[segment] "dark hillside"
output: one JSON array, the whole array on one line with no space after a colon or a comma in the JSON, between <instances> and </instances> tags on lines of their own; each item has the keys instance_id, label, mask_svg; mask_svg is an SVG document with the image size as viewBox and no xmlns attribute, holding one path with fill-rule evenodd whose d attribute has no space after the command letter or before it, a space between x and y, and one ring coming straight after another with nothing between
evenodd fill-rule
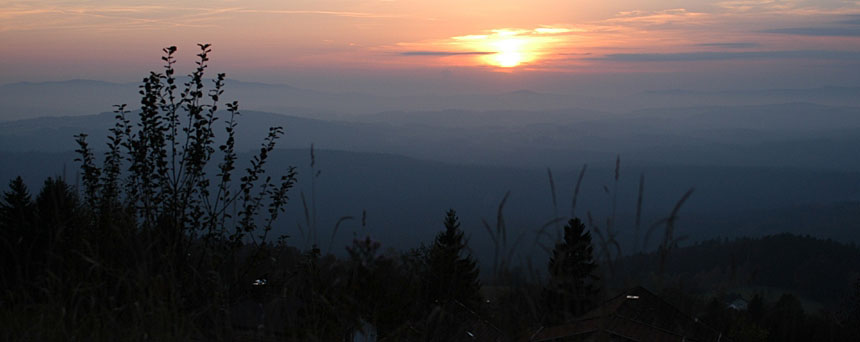
<instances>
[{"instance_id":1,"label":"dark hillside","mask_svg":"<svg viewBox=\"0 0 860 342\"><path fill-rule=\"evenodd\" d=\"M700 242L693 245L672 250L666 264L665 279L671 279L692 292L705 293L721 293L769 291L779 294L786 291L795 293L802 297L821 303L828 307L835 307L850 294L851 286L860 274L860 249L854 243L848 244L826 239L788 234L779 234L757 238L717 239ZM658 273L660 259L656 253L648 253L624 258L620 263L619 274L628 276L632 279L648 280Z\"/></svg>"}]
</instances>

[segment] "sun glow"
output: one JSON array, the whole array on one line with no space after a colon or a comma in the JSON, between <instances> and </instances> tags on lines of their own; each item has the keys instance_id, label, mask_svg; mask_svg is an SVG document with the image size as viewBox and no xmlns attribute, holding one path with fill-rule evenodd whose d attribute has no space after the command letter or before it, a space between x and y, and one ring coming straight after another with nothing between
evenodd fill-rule
<instances>
[{"instance_id":1,"label":"sun glow","mask_svg":"<svg viewBox=\"0 0 860 342\"><path fill-rule=\"evenodd\" d=\"M579 29L560 27L541 27L534 29L524 29L508 28L488 30L474 34L455 36L445 39L413 44L400 44L399 49L407 48L412 51L399 52L401 55L414 56L422 56L436 58L441 62L451 65L487 66L502 70L528 67L530 69L539 68L546 63L558 59L555 55L562 49L569 49L570 42Z\"/></svg>"},{"instance_id":2,"label":"sun glow","mask_svg":"<svg viewBox=\"0 0 860 342\"><path fill-rule=\"evenodd\" d=\"M505 68L515 67L523 63L526 58L523 51L522 47L524 43L522 39L512 38L510 39L504 39L497 41L493 44L497 49L496 53L488 56L489 62L494 65Z\"/></svg>"},{"instance_id":3,"label":"sun glow","mask_svg":"<svg viewBox=\"0 0 860 342\"><path fill-rule=\"evenodd\" d=\"M524 65L539 59L541 48L545 43L540 36L532 35L530 31L522 30L498 29L500 30L493 30L492 34L484 35L476 35L457 37L466 43L467 48L480 51L486 51L490 53L480 57L481 63L501 68L512 68Z\"/></svg>"}]
</instances>

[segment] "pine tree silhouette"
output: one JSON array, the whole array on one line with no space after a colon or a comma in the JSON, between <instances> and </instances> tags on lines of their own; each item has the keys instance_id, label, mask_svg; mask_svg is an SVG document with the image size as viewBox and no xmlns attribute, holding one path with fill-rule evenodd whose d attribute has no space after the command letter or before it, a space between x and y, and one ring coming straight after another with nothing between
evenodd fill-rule
<instances>
[{"instance_id":1,"label":"pine tree silhouette","mask_svg":"<svg viewBox=\"0 0 860 342\"><path fill-rule=\"evenodd\" d=\"M44 183L34 202L35 213L34 238L33 250L37 253L46 253L45 257L63 258L73 256L80 248L87 225L83 214L80 200L73 188L61 177L48 178Z\"/></svg>"},{"instance_id":2,"label":"pine tree silhouette","mask_svg":"<svg viewBox=\"0 0 860 342\"><path fill-rule=\"evenodd\" d=\"M475 261L470 254L466 252L467 244L455 211L452 209L447 212L444 222L445 230L439 233L423 258L425 266L423 273L422 295L423 303L421 312L423 325L425 330L422 334L425 341L444 341L461 340L466 337L470 325L476 320L481 301L480 292L479 270Z\"/></svg>"},{"instance_id":3,"label":"pine tree silhouette","mask_svg":"<svg viewBox=\"0 0 860 342\"><path fill-rule=\"evenodd\" d=\"M480 292L479 270L474 259L465 251L467 247L463 232L460 228L460 224L455 212L452 208L447 213L444 221L445 231L439 233L427 255L427 274L425 278L425 292L430 303L443 304L454 302L458 302L473 309L480 301Z\"/></svg>"},{"instance_id":4,"label":"pine tree silhouette","mask_svg":"<svg viewBox=\"0 0 860 342\"><path fill-rule=\"evenodd\" d=\"M78 197L72 188L61 178L48 178L45 182L35 201L35 206L41 228L49 230L65 229L74 224L74 220L78 218L80 209L80 202Z\"/></svg>"},{"instance_id":5,"label":"pine tree silhouette","mask_svg":"<svg viewBox=\"0 0 860 342\"><path fill-rule=\"evenodd\" d=\"M23 225L25 225L33 219L33 203L28 190L21 177L19 176L10 182L8 191L4 192L3 197L3 201L0 205L0 230L1 228L6 236L17 238L12 235L21 231Z\"/></svg>"},{"instance_id":6,"label":"pine tree silhouette","mask_svg":"<svg viewBox=\"0 0 860 342\"><path fill-rule=\"evenodd\" d=\"M564 240L556 244L549 262L549 282L544 291L544 296L546 307L546 324L558 324L571 319L592 308L595 303L599 288L595 285L598 278L595 274L597 265L593 259L593 249L591 236L580 219L575 218L570 220L564 228Z\"/></svg>"},{"instance_id":7,"label":"pine tree silhouette","mask_svg":"<svg viewBox=\"0 0 860 342\"><path fill-rule=\"evenodd\" d=\"M0 252L0 258L1 262L0 277L4 286L8 289L13 288L23 276L24 269L23 264L28 258L30 247L33 241L32 234L32 225L34 218L34 206L28 190L20 176L10 182L8 191L4 192L2 202L0 202Z\"/></svg>"}]
</instances>

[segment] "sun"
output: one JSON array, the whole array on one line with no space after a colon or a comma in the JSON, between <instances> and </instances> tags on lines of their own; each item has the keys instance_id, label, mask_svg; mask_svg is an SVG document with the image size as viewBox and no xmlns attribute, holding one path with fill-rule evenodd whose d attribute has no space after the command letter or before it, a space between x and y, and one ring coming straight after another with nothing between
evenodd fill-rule
<instances>
[{"instance_id":1,"label":"sun","mask_svg":"<svg viewBox=\"0 0 860 342\"><path fill-rule=\"evenodd\" d=\"M524 44L523 39L512 38L507 39L502 39L497 41L493 44L497 51L496 53L488 56L489 60L488 63L504 68L510 68L515 67L523 63L526 57L522 48Z\"/></svg>"},{"instance_id":2,"label":"sun","mask_svg":"<svg viewBox=\"0 0 860 342\"><path fill-rule=\"evenodd\" d=\"M494 29L485 33L452 37L451 42L454 50L467 52L474 51L476 56L472 56L470 62L502 69L512 69L532 64L543 58L551 47L554 37L549 37L545 28L541 30L507 29Z\"/></svg>"}]
</instances>

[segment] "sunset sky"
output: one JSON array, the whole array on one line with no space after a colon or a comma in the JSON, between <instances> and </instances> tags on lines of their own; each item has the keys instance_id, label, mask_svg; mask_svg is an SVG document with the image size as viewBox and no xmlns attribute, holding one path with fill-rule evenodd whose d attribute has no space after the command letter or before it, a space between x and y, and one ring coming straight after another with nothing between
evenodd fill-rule
<instances>
[{"instance_id":1,"label":"sunset sky","mask_svg":"<svg viewBox=\"0 0 860 342\"><path fill-rule=\"evenodd\" d=\"M860 0L771 1L765 0L710 1L706 0L625 0L608 2L539 0L525 1L497 0L337 0L75 1L0 1L0 83L59 80L78 78L132 83L159 65L160 48L175 44L180 50L181 67L189 66L198 41L214 44L212 67L237 79L341 90L359 90L363 83L376 85L378 89L414 86L425 80L441 89L453 81L459 91L485 83L513 82L510 88L554 89L572 82L626 79L642 88L677 86L722 89L737 87L792 87L858 84L860 66Z\"/></svg>"}]
</instances>

